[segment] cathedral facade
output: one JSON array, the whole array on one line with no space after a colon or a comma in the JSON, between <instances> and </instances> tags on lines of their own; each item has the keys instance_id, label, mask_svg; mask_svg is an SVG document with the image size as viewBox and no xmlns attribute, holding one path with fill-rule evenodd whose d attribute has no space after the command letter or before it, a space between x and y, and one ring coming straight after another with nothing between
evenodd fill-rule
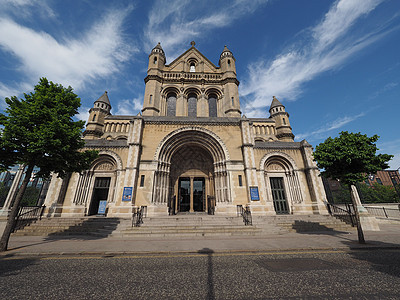
<instances>
[{"instance_id":1,"label":"cathedral facade","mask_svg":"<svg viewBox=\"0 0 400 300\"><path fill-rule=\"evenodd\" d=\"M54 176L51 181L45 202L48 216L74 217L92 215L102 212L111 217L131 217L134 206L146 206L148 216L166 215L173 213L205 213L211 210L217 214L234 215L238 205L249 206L254 215L297 214L326 214L324 188L312 155L312 146L305 141L295 142L288 114L282 104L274 96L269 111L270 116L265 118L247 118L241 113L234 55L225 47L216 66L201 53L192 41L190 48L168 65L160 43L150 52L142 113L136 116L112 115L110 101L106 92L94 102L83 137L86 143L85 149L99 150L99 156L93 163L90 169L80 174L75 173L62 180Z\"/></svg>"}]
</instances>

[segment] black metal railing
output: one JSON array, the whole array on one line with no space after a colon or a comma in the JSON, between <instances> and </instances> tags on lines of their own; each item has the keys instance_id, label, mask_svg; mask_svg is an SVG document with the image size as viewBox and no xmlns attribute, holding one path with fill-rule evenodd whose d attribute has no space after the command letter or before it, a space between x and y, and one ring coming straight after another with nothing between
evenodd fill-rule
<instances>
[{"instance_id":1,"label":"black metal railing","mask_svg":"<svg viewBox=\"0 0 400 300\"><path fill-rule=\"evenodd\" d=\"M147 217L147 206L141 206L139 207L135 207L133 208L132 227L139 227L144 223L142 219Z\"/></svg>"},{"instance_id":2,"label":"black metal railing","mask_svg":"<svg viewBox=\"0 0 400 300\"><path fill-rule=\"evenodd\" d=\"M13 229L12 232L14 232L27 226L37 220L41 220L45 208L44 204L43 206L21 206L16 217L16 221Z\"/></svg>"},{"instance_id":3,"label":"black metal railing","mask_svg":"<svg viewBox=\"0 0 400 300\"><path fill-rule=\"evenodd\" d=\"M244 224L247 226L248 225L252 226L252 218L251 211L249 206L246 206L245 208L241 205L237 205L237 216L242 216Z\"/></svg>"},{"instance_id":4,"label":"black metal railing","mask_svg":"<svg viewBox=\"0 0 400 300\"><path fill-rule=\"evenodd\" d=\"M399 205L399 209L393 208L377 207L373 207L367 206L365 208L367 209L368 213L372 215L377 217L392 218L396 218L396 219L400 218L400 207Z\"/></svg>"},{"instance_id":5,"label":"black metal railing","mask_svg":"<svg viewBox=\"0 0 400 300\"><path fill-rule=\"evenodd\" d=\"M355 212L353 204L343 204L343 208L333 204L327 203L326 203L329 214L349 224L354 227L357 224Z\"/></svg>"}]
</instances>

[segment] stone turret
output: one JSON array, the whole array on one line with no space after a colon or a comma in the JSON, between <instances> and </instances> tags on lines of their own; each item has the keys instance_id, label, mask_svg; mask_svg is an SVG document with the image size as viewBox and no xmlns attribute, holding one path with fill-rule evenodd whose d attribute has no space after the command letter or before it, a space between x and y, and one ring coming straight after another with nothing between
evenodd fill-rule
<instances>
[{"instance_id":1,"label":"stone turret","mask_svg":"<svg viewBox=\"0 0 400 300\"><path fill-rule=\"evenodd\" d=\"M226 82L225 87L225 94L223 106L225 115L228 117L240 117L241 115L239 98L238 89L239 82L236 77L235 59L231 51L225 45L223 50L220 56L219 63L221 70L223 73L223 78Z\"/></svg>"},{"instance_id":2,"label":"stone turret","mask_svg":"<svg viewBox=\"0 0 400 300\"><path fill-rule=\"evenodd\" d=\"M93 139L98 138L102 136L104 131L104 121L105 117L111 114L111 106L106 90L103 95L95 101L93 107L89 111L89 116L87 124L86 129L83 134L85 139Z\"/></svg>"},{"instance_id":3,"label":"stone turret","mask_svg":"<svg viewBox=\"0 0 400 300\"><path fill-rule=\"evenodd\" d=\"M162 72L165 66L166 60L164 51L159 42L152 50L149 56L147 76L145 79L146 86L145 89L145 97L143 103L143 107L142 111L143 115L148 116L154 116L159 115L160 111L161 100L160 96L161 84L159 78L162 78Z\"/></svg>"},{"instance_id":4,"label":"stone turret","mask_svg":"<svg viewBox=\"0 0 400 300\"><path fill-rule=\"evenodd\" d=\"M285 106L282 104L280 102L275 96L273 96L273 100L270 107L269 111L270 113L270 117L275 120L276 124L276 133L277 131L276 137L281 141L292 142L294 139L294 134L292 133L292 129L290 125L289 119L289 115L285 110Z\"/></svg>"}]
</instances>

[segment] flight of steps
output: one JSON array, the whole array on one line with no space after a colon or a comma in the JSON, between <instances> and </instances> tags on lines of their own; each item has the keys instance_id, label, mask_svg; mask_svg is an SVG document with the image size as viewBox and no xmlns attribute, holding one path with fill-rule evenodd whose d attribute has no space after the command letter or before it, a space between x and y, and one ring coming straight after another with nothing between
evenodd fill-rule
<instances>
[{"instance_id":1,"label":"flight of steps","mask_svg":"<svg viewBox=\"0 0 400 300\"><path fill-rule=\"evenodd\" d=\"M119 218L86 217L85 217L81 218L43 218L13 233L14 236L58 236L81 235L103 237L107 237L118 228L120 222Z\"/></svg>"},{"instance_id":2,"label":"flight of steps","mask_svg":"<svg viewBox=\"0 0 400 300\"><path fill-rule=\"evenodd\" d=\"M204 236L208 237L215 236L256 236L280 234L291 232L305 232L334 231L347 232L355 230L355 228L331 216L314 215L298 216L289 215L271 216L253 216L253 226L245 226L241 217L200 214L179 214L174 216L168 216L144 218L144 223L139 227L132 227L132 219L127 219L96 217L74 218L45 218L21 229L14 233L15 236L27 236L31 235L48 236L84 235L96 237L134 238L147 237L189 237Z\"/></svg>"},{"instance_id":3,"label":"flight of steps","mask_svg":"<svg viewBox=\"0 0 400 300\"><path fill-rule=\"evenodd\" d=\"M309 232L332 231L347 232L356 230L356 228L336 218L329 215L303 215L305 216L297 215L279 215L271 217L263 217L268 218L268 222L272 222L278 226L290 232Z\"/></svg>"},{"instance_id":4,"label":"flight of steps","mask_svg":"<svg viewBox=\"0 0 400 300\"><path fill-rule=\"evenodd\" d=\"M255 226L245 226L241 217L223 216L213 216L205 214L177 214L179 215L158 217L144 218L144 223L139 227L132 227L131 222L121 222L118 230L112 233L112 236L127 238L154 237L185 237L208 236L252 236L259 235L262 231L261 229Z\"/></svg>"}]
</instances>

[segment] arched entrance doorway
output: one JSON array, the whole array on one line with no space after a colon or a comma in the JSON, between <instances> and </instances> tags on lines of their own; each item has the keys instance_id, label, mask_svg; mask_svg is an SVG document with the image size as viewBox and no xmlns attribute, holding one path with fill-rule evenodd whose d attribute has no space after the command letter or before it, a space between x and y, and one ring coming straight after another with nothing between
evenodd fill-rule
<instances>
[{"instance_id":1,"label":"arched entrance doorway","mask_svg":"<svg viewBox=\"0 0 400 300\"><path fill-rule=\"evenodd\" d=\"M264 172L265 182L267 189L267 193L271 195L274 208L276 214L290 214L293 206L295 204L301 203L303 198L298 177L298 172L293 160L284 153L276 152L274 153L270 153L264 157L265 162L264 165Z\"/></svg>"},{"instance_id":2,"label":"arched entrance doorway","mask_svg":"<svg viewBox=\"0 0 400 300\"><path fill-rule=\"evenodd\" d=\"M207 197L214 197L213 164L212 158L208 151L196 145L187 144L180 147L173 155L171 159L171 166L170 173L171 183L173 190L173 194L176 200L173 205L175 205L174 210L180 212L202 212L207 210Z\"/></svg>"},{"instance_id":3,"label":"arched entrance doorway","mask_svg":"<svg viewBox=\"0 0 400 300\"><path fill-rule=\"evenodd\" d=\"M85 210L85 215L94 215L98 214L98 211L101 201L106 201L107 207L110 202L113 202L114 196L115 186L117 182L117 171L121 165L119 157L111 152L102 151L97 159L92 164L91 168L79 175L74 198L75 205L83 205Z\"/></svg>"},{"instance_id":4,"label":"arched entrance doorway","mask_svg":"<svg viewBox=\"0 0 400 300\"><path fill-rule=\"evenodd\" d=\"M157 170L155 173L152 202L156 205L166 205L168 202L170 209L172 206L175 212L202 212L207 210L207 197L214 197L216 204L223 202L230 202L229 183L226 168L226 161L229 157L226 149L218 137L212 132L202 128L190 127L192 128L182 128L166 136L161 143L156 153L158 160Z\"/></svg>"}]
</instances>

